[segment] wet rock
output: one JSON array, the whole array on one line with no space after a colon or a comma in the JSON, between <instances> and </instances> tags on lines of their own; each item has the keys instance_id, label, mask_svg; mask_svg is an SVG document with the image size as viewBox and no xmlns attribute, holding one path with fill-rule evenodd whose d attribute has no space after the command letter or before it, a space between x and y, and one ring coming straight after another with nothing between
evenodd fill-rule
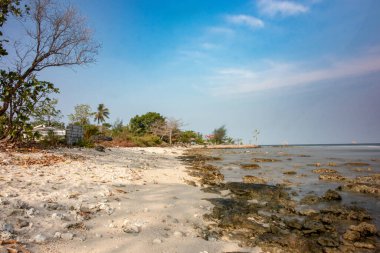
<instances>
[{"instance_id":1,"label":"wet rock","mask_svg":"<svg viewBox=\"0 0 380 253\"><path fill-rule=\"evenodd\" d=\"M364 222L363 222L358 225L357 226L353 225L349 227L350 230L358 232L362 235L360 236L370 236L376 234L377 230L376 226L375 225Z\"/></svg>"},{"instance_id":2,"label":"wet rock","mask_svg":"<svg viewBox=\"0 0 380 253\"><path fill-rule=\"evenodd\" d=\"M294 229L301 230L303 226L302 221L301 221L297 219L288 219L290 220L285 220L284 223L290 228Z\"/></svg>"},{"instance_id":3,"label":"wet rock","mask_svg":"<svg viewBox=\"0 0 380 253\"><path fill-rule=\"evenodd\" d=\"M343 238L346 240L351 241L356 241L360 239L360 233L356 231L348 230L343 234Z\"/></svg>"},{"instance_id":4,"label":"wet rock","mask_svg":"<svg viewBox=\"0 0 380 253\"><path fill-rule=\"evenodd\" d=\"M342 187L342 190L356 192L360 193L371 194L375 195L380 196L380 185L372 185L357 183L350 183L352 184L347 184Z\"/></svg>"},{"instance_id":5,"label":"wet rock","mask_svg":"<svg viewBox=\"0 0 380 253\"><path fill-rule=\"evenodd\" d=\"M297 173L298 172L291 170L293 171L284 171L283 174L286 175L296 175Z\"/></svg>"},{"instance_id":6,"label":"wet rock","mask_svg":"<svg viewBox=\"0 0 380 253\"><path fill-rule=\"evenodd\" d=\"M337 171L333 169L321 168L320 169L316 169L312 170L313 173L320 174L335 173L337 173Z\"/></svg>"},{"instance_id":7,"label":"wet rock","mask_svg":"<svg viewBox=\"0 0 380 253\"><path fill-rule=\"evenodd\" d=\"M346 166L353 166L357 167L364 166L370 166L370 165L369 163L361 162L348 162L350 163L345 163Z\"/></svg>"},{"instance_id":8,"label":"wet rock","mask_svg":"<svg viewBox=\"0 0 380 253\"><path fill-rule=\"evenodd\" d=\"M304 209L302 210L301 211L300 209L299 214L305 216L309 216L320 213L316 210L312 209Z\"/></svg>"},{"instance_id":9,"label":"wet rock","mask_svg":"<svg viewBox=\"0 0 380 253\"><path fill-rule=\"evenodd\" d=\"M311 195L306 195L305 197L301 199L300 203L302 204L311 205L318 203L320 200L320 199L317 195L313 194L309 194Z\"/></svg>"},{"instance_id":10,"label":"wet rock","mask_svg":"<svg viewBox=\"0 0 380 253\"><path fill-rule=\"evenodd\" d=\"M375 249L375 245L370 243L364 242L356 242L355 241L354 246L358 248L371 249Z\"/></svg>"},{"instance_id":11,"label":"wet rock","mask_svg":"<svg viewBox=\"0 0 380 253\"><path fill-rule=\"evenodd\" d=\"M34 242L39 243L45 243L47 240L48 239L44 236L40 234L36 235L33 239Z\"/></svg>"},{"instance_id":12,"label":"wet rock","mask_svg":"<svg viewBox=\"0 0 380 253\"><path fill-rule=\"evenodd\" d=\"M260 163L271 162L278 162L282 160L280 160L268 158L254 158L252 161L256 163Z\"/></svg>"},{"instance_id":13,"label":"wet rock","mask_svg":"<svg viewBox=\"0 0 380 253\"><path fill-rule=\"evenodd\" d=\"M322 198L327 201L333 201L340 200L342 199L341 195L337 192L333 190L329 189L323 196Z\"/></svg>"},{"instance_id":14,"label":"wet rock","mask_svg":"<svg viewBox=\"0 0 380 253\"><path fill-rule=\"evenodd\" d=\"M322 246L329 247L339 247L340 244L339 239L334 238L330 237L322 236L317 239L318 244Z\"/></svg>"},{"instance_id":15,"label":"wet rock","mask_svg":"<svg viewBox=\"0 0 380 253\"><path fill-rule=\"evenodd\" d=\"M260 165L256 164L242 164L239 166L243 169L249 170L250 169L259 169L261 168Z\"/></svg>"},{"instance_id":16,"label":"wet rock","mask_svg":"<svg viewBox=\"0 0 380 253\"><path fill-rule=\"evenodd\" d=\"M70 233L63 233L62 232L61 237L63 240L68 240L66 241L71 240L74 238L74 234Z\"/></svg>"},{"instance_id":17,"label":"wet rock","mask_svg":"<svg viewBox=\"0 0 380 253\"><path fill-rule=\"evenodd\" d=\"M243 178L243 182L246 183L264 184L266 184L266 181L264 179L254 176L246 175L248 176L244 176Z\"/></svg>"},{"instance_id":18,"label":"wet rock","mask_svg":"<svg viewBox=\"0 0 380 253\"><path fill-rule=\"evenodd\" d=\"M330 181L343 181L347 178L345 178L339 174L337 173L333 173L329 174L323 174L319 175L319 180Z\"/></svg>"}]
</instances>

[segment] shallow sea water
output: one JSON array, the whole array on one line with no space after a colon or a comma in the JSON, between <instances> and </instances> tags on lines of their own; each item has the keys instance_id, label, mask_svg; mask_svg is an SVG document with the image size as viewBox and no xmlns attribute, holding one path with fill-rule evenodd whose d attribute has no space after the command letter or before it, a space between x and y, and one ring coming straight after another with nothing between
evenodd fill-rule
<instances>
[{"instance_id":1,"label":"shallow sea water","mask_svg":"<svg viewBox=\"0 0 380 253\"><path fill-rule=\"evenodd\" d=\"M312 170L322 168L334 169L343 176L349 178L354 178L358 176L366 176L380 173L380 145L366 146L353 145L351 146L300 146L278 147L264 147L253 149L234 149L212 150L210 155L221 158L221 160L209 162L212 164L220 167L226 182L242 182L242 177L246 175L256 176L265 179L269 185L286 184L290 192L296 192L298 196L291 196L295 200L299 200L308 194L314 194L321 196L329 189L335 189L344 183L319 180L319 174L313 173ZM339 191L342 197L342 204L355 205L365 208L371 215L376 226L380 229L380 198L374 195L343 191ZM251 160L257 158L269 158L279 160L278 162L268 162L258 163L261 167L260 169L245 170L240 167L241 164L257 163ZM350 166L346 164L354 162L368 163L368 166ZM287 171L294 171L297 173L293 175L284 174ZM319 208L323 207L323 203L315 207ZM328 166L335 162L336 166ZM362 171L356 171L359 167ZM317 162L321 166L316 166Z\"/></svg>"}]
</instances>

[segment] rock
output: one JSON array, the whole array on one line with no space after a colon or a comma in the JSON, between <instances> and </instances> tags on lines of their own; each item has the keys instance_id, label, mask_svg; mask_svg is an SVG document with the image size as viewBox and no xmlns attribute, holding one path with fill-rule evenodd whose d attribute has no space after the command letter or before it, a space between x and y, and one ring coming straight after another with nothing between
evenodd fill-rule
<instances>
[{"instance_id":1,"label":"rock","mask_svg":"<svg viewBox=\"0 0 380 253\"><path fill-rule=\"evenodd\" d=\"M39 243L45 243L47 240L48 239L44 236L40 234L36 235L33 239L34 242Z\"/></svg>"},{"instance_id":2,"label":"rock","mask_svg":"<svg viewBox=\"0 0 380 253\"><path fill-rule=\"evenodd\" d=\"M243 169L248 169L246 170L251 169L259 169L261 168L260 165L256 164L242 164L239 166Z\"/></svg>"},{"instance_id":3,"label":"rock","mask_svg":"<svg viewBox=\"0 0 380 253\"><path fill-rule=\"evenodd\" d=\"M301 210L300 209L299 214L305 216L309 216L320 213L316 210L312 209L303 209L305 210Z\"/></svg>"},{"instance_id":4,"label":"rock","mask_svg":"<svg viewBox=\"0 0 380 253\"><path fill-rule=\"evenodd\" d=\"M302 198L300 202L301 204L305 204L310 205L318 203L320 200L320 199L317 195L313 194L311 195L307 195L303 198Z\"/></svg>"},{"instance_id":5,"label":"rock","mask_svg":"<svg viewBox=\"0 0 380 253\"><path fill-rule=\"evenodd\" d=\"M375 246L373 244L364 242L355 242L354 245L355 247L360 248L371 249L375 249Z\"/></svg>"},{"instance_id":6,"label":"rock","mask_svg":"<svg viewBox=\"0 0 380 253\"><path fill-rule=\"evenodd\" d=\"M61 238L62 233L61 232L57 232L54 234L54 238Z\"/></svg>"},{"instance_id":7,"label":"rock","mask_svg":"<svg viewBox=\"0 0 380 253\"><path fill-rule=\"evenodd\" d=\"M95 150L99 152L105 152L105 147L100 145L99 145L95 147Z\"/></svg>"},{"instance_id":8,"label":"rock","mask_svg":"<svg viewBox=\"0 0 380 253\"><path fill-rule=\"evenodd\" d=\"M323 196L322 198L327 201L333 201L340 200L342 199L341 195L337 192L333 190L329 189Z\"/></svg>"},{"instance_id":9,"label":"rock","mask_svg":"<svg viewBox=\"0 0 380 253\"><path fill-rule=\"evenodd\" d=\"M292 170L290 171L284 171L283 174L286 175L293 175L297 174L297 172Z\"/></svg>"},{"instance_id":10,"label":"rock","mask_svg":"<svg viewBox=\"0 0 380 253\"><path fill-rule=\"evenodd\" d=\"M375 225L364 222L363 222L356 226L353 225L349 227L350 230L355 231L360 233L360 235L364 237L369 236L376 234L377 230Z\"/></svg>"},{"instance_id":11,"label":"rock","mask_svg":"<svg viewBox=\"0 0 380 253\"><path fill-rule=\"evenodd\" d=\"M248 176L244 176L243 178L243 182L246 183L264 184L266 184L266 181L264 179L254 176L246 175Z\"/></svg>"},{"instance_id":12,"label":"rock","mask_svg":"<svg viewBox=\"0 0 380 253\"><path fill-rule=\"evenodd\" d=\"M153 240L153 243L156 244L161 244L163 241L161 239L157 238Z\"/></svg>"},{"instance_id":13,"label":"rock","mask_svg":"<svg viewBox=\"0 0 380 253\"><path fill-rule=\"evenodd\" d=\"M22 201L18 199L18 200L15 201L12 206L14 207L12 208L19 209L29 209L30 207L27 203Z\"/></svg>"},{"instance_id":14,"label":"rock","mask_svg":"<svg viewBox=\"0 0 380 253\"><path fill-rule=\"evenodd\" d=\"M5 247L1 246L0 247L0 253L8 253L8 251Z\"/></svg>"},{"instance_id":15,"label":"rock","mask_svg":"<svg viewBox=\"0 0 380 253\"><path fill-rule=\"evenodd\" d=\"M37 211L33 208L31 208L26 211L27 216L32 217L36 212Z\"/></svg>"},{"instance_id":16,"label":"rock","mask_svg":"<svg viewBox=\"0 0 380 253\"><path fill-rule=\"evenodd\" d=\"M64 240L72 240L74 236L73 234L68 232L69 233L63 233L61 234L61 238Z\"/></svg>"},{"instance_id":17,"label":"rock","mask_svg":"<svg viewBox=\"0 0 380 253\"><path fill-rule=\"evenodd\" d=\"M343 238L346 240L351 241L356 241L360 239L360 233L356 231L348 230L343 234Z\"/></svg>"},{"instance_id":18,"label":"rock","mask_svg":"<svg viewBox=\"0 0 380 253\"><path fill-rule=\"evenodd\" d=\"M9 205L10 204L10 200L9 202L8 200L4 198L0 198L0 204L3 205Z\"/></svg>"},{"instance_id":19,"label":"rock","mask_svg":"<svg viewBox=\"0 0 380 253\"><path fill-rule=\"evenodd\" d=\"M14 228L12 224L6 223L4 225L3 223L2 229L3 231L11 233L14 233Z\"/></svg>"},{"instance_id":20,"label":"rock","mask_svg":"<svg viewBox=\"0 0 380 253\"><path fill-rule=\"evenodd\" d=\"M20 228L28 227L29 226L29 222L25 220L19 219L17 221L17 227Z\"/></svg>"},{"instance_id":21,"label":"rock","mask_svg":"<svg viewBox=\"0 0 380 253\"><path fill-rule=\"evenodd\" d=\"M176 231L172 234L176 237L182 237L185 235L183 233L179 231Z\"/></svg>"},{"instance_id":22,"label":"rock","mask_svg":"<svg viewBox=\"0 0 380 253\"><path fill-rule=\"evenodd\" d=\"M337 173L333 173L329 174L323 174L319 175L319 180L332 181L343 181L347 178L345 178L339 174Z\"/></svg>"},{"instance_id":23,"label":"rock","mask_svg":"<svg viewBox=\"0 0 380 253\"><path fill-rule=\"evenodd\" d=\"M13 238L14 237L13 234L7 231L1 231L0 234L0 239L3 240L8 240Z\"/></svg>"},{"instance_id":24,"label":"rock","mask_svg":"<svg viewBox=\"0 0 380 253\"><path fill-rule=\"evenodd\" d=\"M58 213L54 213L51 215L52 219L60 220L64 220L65 218L66 217L62 214Z\"/></svg>"},{"instance_id":25,"label":"rock","mask_svg":"<svg viewBox=\"0 0 380 253\"><path fill-rule=\"evenodd\" d=\"M96 233L95 236L97 238L102 238L104 236L101 234Z\"/></svg>"},{"instance_id":26,"label":"rock","mask_svg":"<svg viewBox=\"0 0 380 253\"><path fill-rule=\"evenodd\" d=\"M139 226L133 225L129 224L131 225L123 225L122 230L126 233L140 233L141 231L141 227Z\"/></svg>"},{"instance_id":27,"label":"rock","mask_svg":"<svg viewBox=\"0 0 380 253\"><path fill-rule=\"evenodd\" d=\"M333 173L337 173L337 171L333 169L321 168L320 169L316 169L312 170L313 173L320 174Z\"/></svg>"},{"instance_id":28,"label":"rock","mask_svg":"<svg viewBox=\"0 0 380 253\"><path fill-rule=\"evenodd\" d=\"M340 239L336 239L329 237L321 237L317 239L318 244L322 246L329 247L338 247L340 245L339 240Z\"/></svg>"}]
</instances>

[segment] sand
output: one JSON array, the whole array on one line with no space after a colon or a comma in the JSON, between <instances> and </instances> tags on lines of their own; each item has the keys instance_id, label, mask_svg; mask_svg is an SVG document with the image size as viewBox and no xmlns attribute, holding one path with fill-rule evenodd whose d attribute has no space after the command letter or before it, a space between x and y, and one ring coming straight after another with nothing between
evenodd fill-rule
<instances>
[{"instance_id":1,"label":"sand","mask_svg":"<svg viewBox=\"0 0 380 253\"><path fill-rule=\"evenodd\" d=\"M187 175L185 166L177 159L185 152L185 148L111 148L103 152L87 149L61 149L47 152L25 153L0 153L0 223L1 239L15 238L33 252L55 252L59 253L72 252L92 252L96 253L107 252L197 252L261 252L260 248L240 248L237 243L217 240L211 237L206 240L202 237L202 231L207 230L207 223L201 216L213 207L205 198L217 197L216 195L202 192L199 187L189 186L185 181L194 179Z\"/></svg>"}]
</instances>

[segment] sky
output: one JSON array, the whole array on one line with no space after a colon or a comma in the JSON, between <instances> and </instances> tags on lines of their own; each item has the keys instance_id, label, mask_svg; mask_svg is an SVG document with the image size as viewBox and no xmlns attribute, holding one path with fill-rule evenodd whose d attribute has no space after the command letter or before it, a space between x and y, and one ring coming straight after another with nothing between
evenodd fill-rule
<instances>
[{"instance_id":1,"label":"sky","mask_svg":"<svg viewBox=\"0 0 380 253\"><path fill-rule=\"evenodd\" d=\"M243 139L245 143L254 143L254 130L259 129L258 144L294 144L370 142L380 142L380 14L380 0L314 0L292 1L270 0L164 0L71 0L72 4L87 18L88 26L94 31L94 37L102 46L95 64L67 69L63 68L49 69L38 74L40 79L50 81L60 88L59 107L65 116L71 113L76 104L90 104L94 110L99 103L104 103L110 110L110 124L118 118L127 123L131 117L151 111L158 112L167 117L181 119L184 124L183 129L191 129L207 135L224 124L230 137Z\"/></svg>"}]
</instances>

